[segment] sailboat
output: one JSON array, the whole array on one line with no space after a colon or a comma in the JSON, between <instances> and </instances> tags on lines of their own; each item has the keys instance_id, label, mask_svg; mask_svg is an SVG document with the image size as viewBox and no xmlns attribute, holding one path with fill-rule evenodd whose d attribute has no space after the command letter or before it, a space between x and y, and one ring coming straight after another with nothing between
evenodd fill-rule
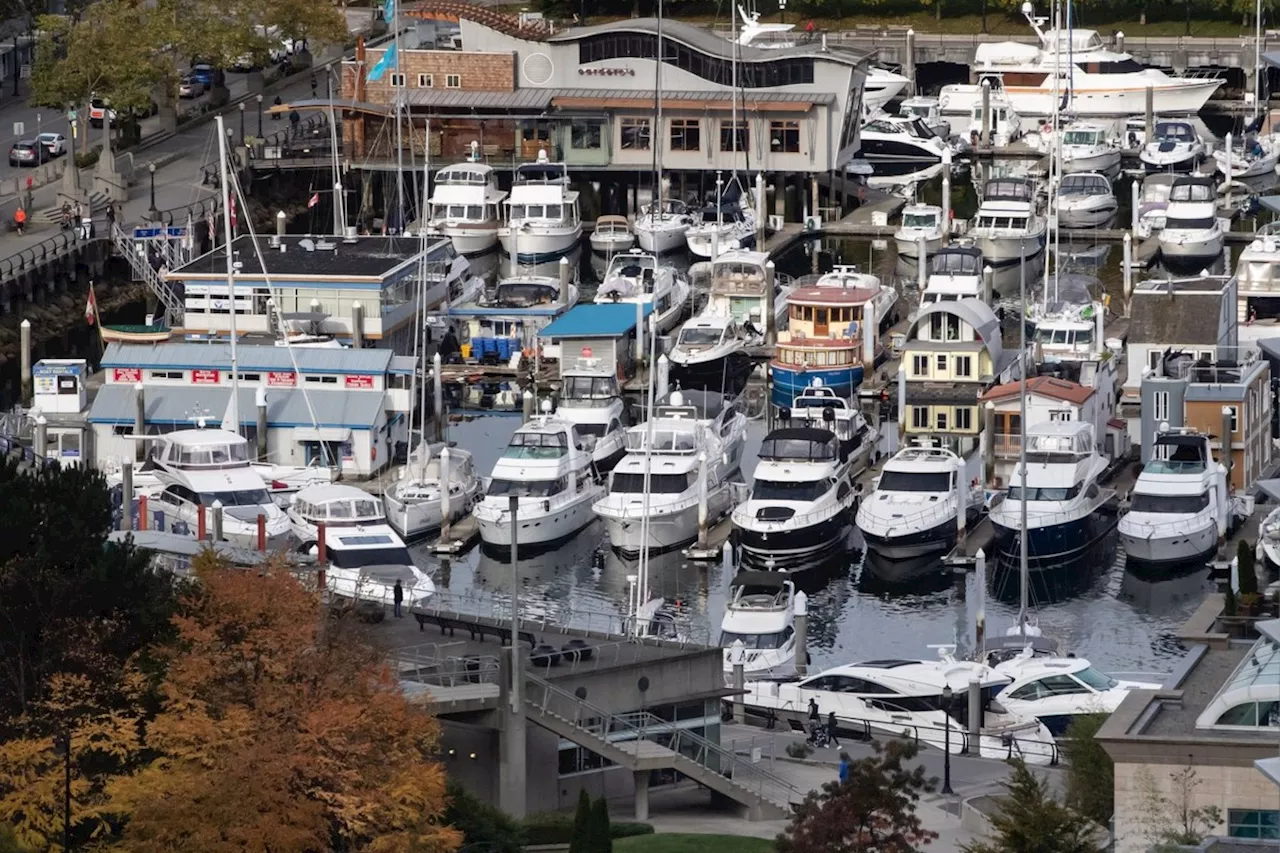
<instances>
[{"instance_id":1,"label":"sailboat","mask_svg":"<svg viewBox=\"0 0 1280 853\"><path fill-rule=\"evenodd\" d=\"M659 130L652 138L653 158L653 199L650 205L643 209L635 222L635 234L640 247L647 252L661 254L681 250L686 244L686 230L697 221L682 201L665 198L661 164L661 148L664 137L661 98L662 84L663 54L656 57L654 99L656 116L655 125ZM660 2L657 20L657 42L661 54L663 42L662 11Z\"/></svg>"}]
</instances>

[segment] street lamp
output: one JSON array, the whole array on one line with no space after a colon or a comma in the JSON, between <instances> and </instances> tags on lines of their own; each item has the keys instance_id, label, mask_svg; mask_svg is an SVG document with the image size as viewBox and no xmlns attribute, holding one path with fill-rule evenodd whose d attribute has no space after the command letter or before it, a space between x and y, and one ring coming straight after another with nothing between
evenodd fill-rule
<instances>
[{"instance_id":1,"label":"street lamp","mask_svg":"<svg viewBox=\"0 0 1280 853\"><path fill-rule=\"evenodd\" d=\"M245 114L246 106L243 101L238 105L240 116L240 139L242 143L246 135L245 126Z\"/></svg>"},{"instance_id":2,"label":"street lamp","mask_svg":"<svg viewBox=\"0 0 1280 853\"><path fill-rule=\"evenodd\" d=\"M150 162L148 168L150 179L150 216L154 222L158 214L155 196L155 179L156 167L154 162Z\"/></svg>"},{"instance_id":3,"label":"street lamp","mask_svg":"<svg viewBox=\"0 0 1280 853\"><path fill-rule=\"evenodd\" d=\"M263 124L263 106L264 96L260 92L256 97L258 116L258 128L257 135L260 141L264 137Z\"/></svg>"},{"instance_id":4,"label":"street lamp","mask_svg":"<svg viewBox=\"0 0 1280 853\"><path fill-rule=\"evenodd\" d=\"M18 97L19 93L20 60L19 57L19 47L18 34L15 32L13 40L13 70L14 74L13 81L13 95Z\"/></svg>"},{"instance_id":5,"label":"street lamp","mask_svg":"<svg viewBox=\"0 0 1280 853\"><path fill-rule=\"evenodd\" d=\"M943 686L942 695L944 706L944 715L943 719L945 728L944 743L944 777L943 786L940 793L945 796L950 796L954 794L951 784L950 739L951 717L951 706L953 694L952 689L949 684Z\"/></svg>"}]
</instances>

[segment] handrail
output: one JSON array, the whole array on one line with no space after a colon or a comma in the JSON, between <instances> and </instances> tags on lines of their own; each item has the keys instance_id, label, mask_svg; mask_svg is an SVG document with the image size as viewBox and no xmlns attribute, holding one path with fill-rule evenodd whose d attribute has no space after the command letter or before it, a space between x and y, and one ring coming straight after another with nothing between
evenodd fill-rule
<instances>
[{"instance_id":1,"label":"handrail","mask_svg":"<svg viewBox=\"0 0 1280 853\"><path fill-rule=\"evenodd\" d=\"M144 252L140 257L137 244L114 222L110 227L110 237L119 252L127 261L132 269L148 286L157 297L164 309L169 328L175 328L181 325L184 314L184 307L166 281L162 279L152 267Z\"/></svg>"}]
</instances>

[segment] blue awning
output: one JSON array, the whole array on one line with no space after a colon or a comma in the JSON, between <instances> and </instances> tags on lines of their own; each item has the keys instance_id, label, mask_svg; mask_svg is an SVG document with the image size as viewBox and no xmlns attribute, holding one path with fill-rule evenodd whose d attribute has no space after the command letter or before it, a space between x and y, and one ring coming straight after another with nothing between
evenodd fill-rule
<instances>
[{"instance_id":1,"label":"blue awning","mask_svg":"<svg viewBox=\"0 0 1280 853\"><path fill-rule=\"evenodd\" d=\"M635 303L613 303L609 304L585 304L576 306L541 330L538 336L544 338L618 338L632 332L636 327L637 307ZM653 312L653 303L644 303L643 308L644 317Z\"/></svg>"}]
</instances>

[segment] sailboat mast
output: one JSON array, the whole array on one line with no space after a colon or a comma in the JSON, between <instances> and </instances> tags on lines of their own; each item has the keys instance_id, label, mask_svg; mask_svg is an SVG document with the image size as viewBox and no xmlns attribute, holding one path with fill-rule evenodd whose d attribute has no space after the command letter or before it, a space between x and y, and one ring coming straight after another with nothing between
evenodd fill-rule
<instances>
[{"instance_id":1,"label":"sailboat mast","mask_svg":"<svg viewBox=\"0 0 1280 853\"><path fill-rule=\"evenodd\" d=\"M222 428L227 429L225 421L230 420L232 431L239 435L240 423L238 412L238 401L239 381L237 351L235 274L232 250L233 232L230 206L232 197L228 167L227 139L223 116L218 114L215 118L219 147L219 164L225 247L225 260L228 289L231 383L231 394Z\"/></svg>"},{"instance_id":2,"label":"sailboat mast","mask_svg":"<svg viewBox=\"0 0 1280 853\"><path fill-rule=\"evenodd\" d=\"M662 73L664 58L663 25L663 1L658 0L657 15L657 42L654 97L655 101L655 125L654 132L651 136L651 144L653 152L653 197L651 201L652 208L659 221L662 221L664 208L661 169L661 142L663 138L663 122L661 88Z\"/></svg>"},{"instance_id":3,"label":"sailboat mast","mask_svg":"<svg viewBox=\"0 0 1280 853\"><path fill-rule=\"evenodd\" d=\"M400 18L400 2L395 2L393 10L393 21L395 62L391 72L393 85L398 75L402 84L393 86L395 91L396 139L396 151L397 167L396 171L398 212L397 229L400 234L404 234L406 213L404 199L403 162L403 98L404 80L398 69L401 61L399 16Z\"/></svg>"},{"instance_id":4,"label":"sailboat mast","mask_svg":"<svg viewBox=\"0 0 1280 853\"><path fill-rule=\"evenodd\" d=\"M1019 357L1021 363L1020 378L1020 430L1019 453L1020 479L1020 574L1020 605L1018 623L1021 635L1025 638L1029 605L1029 558L1027 525L1026 440L1027 411L1026 392L1026 377L1028 369L1026 343L1026 321L1024 316L1019 319L1020 337L1020 346ZM1024 247L1020 267L1020 300L1022 305L1026 305L1026 272Z\"/></svg>"},{"instance_id":5,"label":"sailboat mast","mask_svg":"<svg viewBox=\"0 0 1280 853\"><path fill-rule=\"evenodd\" d=\"M1255 89L1254 120L1259 115L1262 108L1261 101L1262 96L1264 71L1261 55L1262 17L1262 0L1256 0L1255 50Z\"/></svg>"},{"instance_id":6,"label":"sailboat mast","mask_svg":"<svg viewBox=\"0 0 1280 853\"><path fill-rule=\"evenodd\" d=\"M346 218L344 208L345 201L342 190L340 166L333 93L333 82L331 74L326 73L326 80L328 89L330 138L332 152L333 182L334 198L333 202L334 216L334 236L342 236L344 231Z\"/></svg>"}]
</instances>

